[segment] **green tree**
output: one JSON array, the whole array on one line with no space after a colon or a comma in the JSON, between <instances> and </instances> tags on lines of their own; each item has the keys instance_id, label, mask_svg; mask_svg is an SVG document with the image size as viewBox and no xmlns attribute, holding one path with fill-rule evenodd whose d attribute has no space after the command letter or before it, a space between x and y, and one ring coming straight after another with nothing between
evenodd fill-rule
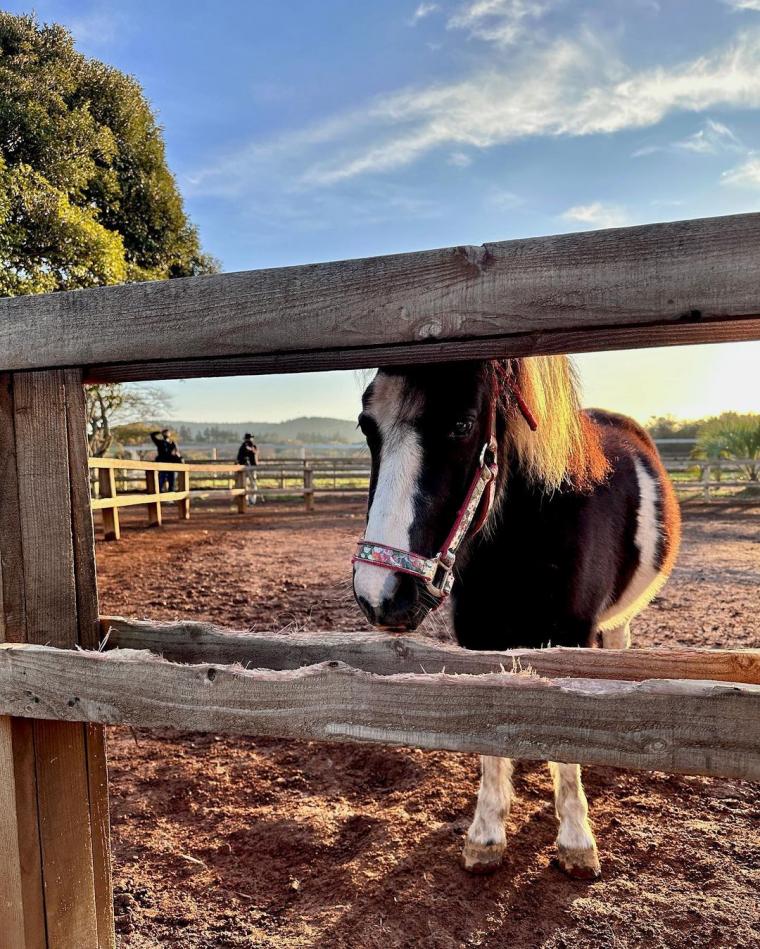
<instances>
[{"instance_id":1,"label":"green tree","mask_svg":"<svg viewBox=\"0 0 760 949\"><path fill-rule=\"evenodd\" d=\"M71 34L61 25L42 25L33 17L0 13L0 295L14 295L114 284L130 280L160 279L213 272L218 268L215 260L202 252L197 232L186 216L176 183L166 163L161 129L136 80L75 50Z\"/></svg>"},{"instance_id":2,"label":"green tree","mask_svg":"<svg viewBox=\"0 0 760 949\"><path fill-rule=\"evenodd\" d=\"M743 460L747 462L743 467L750 481L757 482L760 478L760 415L754 414L742 415L731 411L706 422L698 432L697 452L704 457L712 459L727 458Z\"/></svg>"}]
</instances>

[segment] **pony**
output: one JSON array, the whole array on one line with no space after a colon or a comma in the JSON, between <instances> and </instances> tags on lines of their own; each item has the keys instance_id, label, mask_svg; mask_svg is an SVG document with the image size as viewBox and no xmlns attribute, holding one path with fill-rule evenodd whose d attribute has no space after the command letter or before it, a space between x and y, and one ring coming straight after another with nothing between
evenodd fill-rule
<instances>
[{"instance_id":1,"label":"pony","mask_svg":"<svg viewBox=\"0 0 760 949\"><path fill-rule=\"evenodd\" d=\"M365 535L353 559L353 591L359 607L374 626L391 631L413 630L451 594L451 618L455 640L466 649L497 650L557 646L624 648L630 645L630 622L660 590L672 570L679 546L680 518L677 500L652 439L633 419L602 410L581 410L574 369L565 355L380 368L364 392L359 423L372 457ZM470 872L491 872L501 863L507 846L504 824L512 799L511 759L482 756L477 806L463 846L462 864ZM550 762L558 823L556 863L572 877L589 879L600 875L600 865L578 764Z\"/></svg>"}]
</instances>

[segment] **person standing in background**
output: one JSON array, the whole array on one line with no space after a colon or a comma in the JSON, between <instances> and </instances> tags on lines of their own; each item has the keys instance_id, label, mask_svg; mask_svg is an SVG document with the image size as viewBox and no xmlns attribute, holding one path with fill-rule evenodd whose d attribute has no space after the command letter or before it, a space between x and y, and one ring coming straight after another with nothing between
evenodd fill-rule
<instances>
[{"instance_id":1,"label":"person standing in background","mask_svg":"<svg viewBox=\"0 0 760 949\"><path fill-rule=\"evenodd\" d=\"M165 429L158 431L152 432L150 436L157 449L156 461L168 463L181 463L183 459L176 443L172 438L172 433L170 429ZM175 483L175 471L159 471L159 491L174 491Z\"/></svg>"},{"instance_id":2,"label":"person standing in background","mask_svg":"<svg viewBox=\"0 0 760 949\"><path fill-rule=\"evenodd\" d=\"M254 436L250 433L246 433L237 455L237 463L246 467L247 495L247 502L249 506L255 505L257 498L257 480L258 448L253 439Z\"/></svg>"}]
</instances>

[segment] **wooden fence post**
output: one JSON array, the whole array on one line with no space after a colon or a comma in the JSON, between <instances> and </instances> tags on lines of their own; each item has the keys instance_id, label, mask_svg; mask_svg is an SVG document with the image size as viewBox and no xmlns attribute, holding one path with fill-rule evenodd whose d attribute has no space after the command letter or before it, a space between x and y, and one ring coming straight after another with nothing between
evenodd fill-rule
<instances>
[{"instance_id":1,"label":"wooden fence post","mask_svg":"<svg viewBox=\"0 0 760 949\"><path fill-rule=\"evenodd\" d=\"M243 515L246 511L248 498L247 497L247 473L245 469L241 469L235 473L234 483L236 488L243 491L243 494L238 494L235 498L237 512Z\"/></svg>"},{"instance_id":2,"label":"wooden fence post","mask_svg":"<svg viewBox=\"0 0 760 949\"><path fill-rule=\"evenodd\" d=\"M710 501L711 497L710 492L710 478L711 466L709 462L706 462L703 467L702 472L703 496L705 501Z\"/></svg>"},{"instance_id":3,"label":"wooden fence post","mask_svg":"<svg viewBox=\"0 0 760 949\"><path fill-rule=\"evenodd\" d=\"M157 498L160 493L160 483L159 472L149 468L145 473L146 477L146 487L148 495L155 495L157 500L147 505L148 511L149 527L160 527L162 523L161 501Z\"/></svg>"},{"instance_id":4,"label":"wooden fence post","mask_svg":"<svg viewBox=\"0 0 760 949\"><path fill-rule=\"evenodd\" d=\"M0 944L20 949L109 949L115 945L111 896L106 763L102 728L55 721L5 719L0 724ZM90 512L82 373L74 369L2 375L0 389L0 482L4 488L0 512L0 577L2 581L0 640L64 646L97 647L99 637L92 520ZM46 463L52 452L59 461L54 467Z\"/></svg>"},{"instance_id":5,"label":"wooden fence post","mask_svg":"<svg viewBox=\"0 0 760 949\"><path fill-rule=\"evenodd\" d=\"M305 508L307 512L313 512L314 506L314 472L310 463L305 462L304 467L303 478L304 496Z\"/></svg>"},{"instance_id":6,"label":"wooden fence post","mask_svg":"<svg viewBox=\"0 0 760 949\"><path fill-rule=\"evenodd\" d=\"M118 541L120 537L120 524L118 508L114 505L113 507L104 507L102 511L104 535L105 541ZM111 467L98 469L99 494L101 498L116 498L117 491L116 487L115 470Z\"/></svg>"},{"instance_id":7,"label":"wooden fence post","mask_svg":"<svg viewBox=\"0 0 760 949\"><path fill-rule=\"evenodd\" d=\"M178 490L186 493L187 496L177 502L179 518L182 520L188 520L190 517L190 472L189 468L184 468L178 474Z\"/></svg>"}]
</instances>

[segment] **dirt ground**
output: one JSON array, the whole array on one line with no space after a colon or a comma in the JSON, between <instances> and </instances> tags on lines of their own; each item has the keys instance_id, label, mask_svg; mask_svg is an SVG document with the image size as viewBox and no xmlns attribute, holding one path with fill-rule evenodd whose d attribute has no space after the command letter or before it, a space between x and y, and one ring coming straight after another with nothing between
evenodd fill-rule
<instances>
[{"instance_id":1,"label":"dirt ground","mask_svg":"<svg viewBox=\"0 0 760 949\"><path fill-rule=\"evenodd\" d=\"M135 731L123 727L108 729L117 925L121 949L152 947L367 947L503 947L511 949L599 949L603 947L700 947L741 949L760 946L760 786L740 782L588 768L583 773L603 865L603 878L591 884L569 880L550 864L556 830L548 772L542 764L517 765L506 864L492 877L469 877L457 864L463 835L473 811L477 786L476 756L392 749ZM240 628L365 629L350 596L347 561L363 523L360 505L322 503L313 514L271 503L242 518L219 512L178 524L169 513L163 530L126 529L121 544L97 544L102 613L166 619L190 616ZM759 647L760 510L687 511L683 551L675 574L655 603L634 623L635 644Z\"/></svg>"}]
</instances>

